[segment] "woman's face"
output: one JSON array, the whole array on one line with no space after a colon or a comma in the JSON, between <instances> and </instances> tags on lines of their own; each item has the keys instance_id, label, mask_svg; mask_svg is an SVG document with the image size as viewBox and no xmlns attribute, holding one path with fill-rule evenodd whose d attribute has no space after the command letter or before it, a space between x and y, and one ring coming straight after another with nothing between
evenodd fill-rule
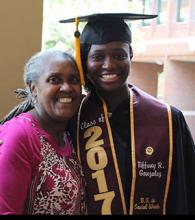
<instances>
[{"instance_id":1,"label":"woman's face","mask_svg":"<svg viewBox=\"0 0 195 220\"><path fill-rule=\"evenodd\" d=\"M37 103L35 107L41 117L45 119L50 119L60 121L65 121L71 118L76 111L80 103L81 93L80 79L78 70L72 61L66 59L62 57L58 56L59 57L53 57L48 60L43 68L43 72L37 83L33 87L33 92L37 97Z\"/></svg>"},{"instance_id":2,"label":"woman's face","mask_svg":"<svg viewBox=\"0 0 195 220\"><path fill-rule=\"evenodd\" d=\"M100 45L92 45L89 52L87 62L87 77L97 89L98 91L103 92L108 92L115 91L122 88L127 86L127 79L129 74L130 64L130 49L128 43L116 42L111 42L106 44Z\"/></svg>"}]
</instances>

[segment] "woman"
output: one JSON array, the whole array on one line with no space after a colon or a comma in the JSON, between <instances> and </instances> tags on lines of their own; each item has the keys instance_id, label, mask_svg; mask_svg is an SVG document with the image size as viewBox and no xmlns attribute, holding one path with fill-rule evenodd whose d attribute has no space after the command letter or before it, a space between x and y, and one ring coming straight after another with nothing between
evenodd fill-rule
<instances>
[{"instance_id":1,"label":"woman","mask_svg":"<svg viewBox=\"0 0 195 220\"><path fill-rule=\"evenodd\" d=\"M0 214L50 214L54 215L71 214L85 214L84 188L85 186L81 167L74 152L70 136L66 129L67 123L76 111L80 103L81 93L80 78L76 64L72 56L64 52L53 50L40 52L31 57L24 67L24 80L26 87L26 91L21 94L27 96L27 100L17 107L3 120L3 124L0 128L0 138L1 142L0 155L0 172L1 176L0 183Z\"/></svg>"},{"instance_id":2,"label":"woman","mask_svg":"<svg viewBox=\"0 0 195 220\"><path fill-rule=\"evenodd\" d=\"M131 32L125 20L145 19L157 17L150 15L139 15L127 13L123 14L109 14L97 14L80 17L79 21L88 21L81 34L81 55L86 85L89 92L82 101L77 118L77 150L82 163L87 184L87 205L89 214L195 214L195 177L193 169L195 165L195 153L194 144L189 130L181 111L160 101L132 85L128 85L128 79L132 56L131 39ZM71 22L75 19L70 19L63 22ZM78 32L74 36L79 37Z\"/></svg>"}]
</instances>

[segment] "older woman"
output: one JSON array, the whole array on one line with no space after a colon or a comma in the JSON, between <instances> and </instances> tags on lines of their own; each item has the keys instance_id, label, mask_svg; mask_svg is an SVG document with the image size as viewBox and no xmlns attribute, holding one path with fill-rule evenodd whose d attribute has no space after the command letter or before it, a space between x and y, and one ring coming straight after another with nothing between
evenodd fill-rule
<instances>
[{"instance_id":1,"label":"older woman","mask_svg":"<svg viewBox=\"0 0 195 220\"><path fill-rule=\"evenodd\" d=\"M28 95L26 100L17 107L5 117L0 128L0 138L1 142L0 155L0 214L75 214L84 214L85 210L84 189L85 187L82 170L75 154L69 133L66 130L67 123L76 111L80 103L81 93L80 79L77 67L74 60L71 55L60 51L52 50L40 52L31 57L25 66L24 73L24 81L26 86L26 90L23 95Z\"/></svg>"}]
</instances>

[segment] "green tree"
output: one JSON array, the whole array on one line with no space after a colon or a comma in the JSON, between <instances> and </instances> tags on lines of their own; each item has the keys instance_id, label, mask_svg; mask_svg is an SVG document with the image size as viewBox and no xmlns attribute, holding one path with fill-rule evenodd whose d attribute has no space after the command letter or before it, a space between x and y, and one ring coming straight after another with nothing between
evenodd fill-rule
<instances>
[{"instance_id":1,"label":"green tree","mask_svg":"<svg viewBox=\"0 0 195 220\"><path fill-rule=\"evenodd\" d=\"M104 13L119 12L129 12L132 6L129 0L71 0L44 0L43 24L43 40L42 47L43 49L56 47L60 49L73 50L74 46L74 33L75 27L74 23L68 24L64 24L58 22L64 19L81 15L96 13L101 13L106 12ZM84 26L84 25L82 22L79 26L81 32Z\"/></svg>"}]
</instances>

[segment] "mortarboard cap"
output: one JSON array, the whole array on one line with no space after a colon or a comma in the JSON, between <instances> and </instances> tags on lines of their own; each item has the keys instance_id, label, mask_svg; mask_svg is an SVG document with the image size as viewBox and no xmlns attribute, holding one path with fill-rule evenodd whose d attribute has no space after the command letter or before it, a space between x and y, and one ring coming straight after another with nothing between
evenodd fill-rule
<instances>
[{"instance_id":1,"label":"mortarboard cap","mask_svg":"<svg viewBox=\"0 0 195 220\"><path fill-rule=\"evenodd\" d=\"M95 14L77 17L64 20L60 20L60 23L65 23L76 22L75 40L76 56L76 60L79 70L81 78L81 82L84 86L84 80L82 67L80 55L80 44L104 44L113 41L117 41L131 43L131 32L129 27L125 21L126 20L132 20L151 19L157 17L157 15L136 14L132 13L108 13L100 14L102 13L98 14ZM82 32L81 37L78 30L78 26L79 22L87 22Z\"/></svg>"}]
</instances>

